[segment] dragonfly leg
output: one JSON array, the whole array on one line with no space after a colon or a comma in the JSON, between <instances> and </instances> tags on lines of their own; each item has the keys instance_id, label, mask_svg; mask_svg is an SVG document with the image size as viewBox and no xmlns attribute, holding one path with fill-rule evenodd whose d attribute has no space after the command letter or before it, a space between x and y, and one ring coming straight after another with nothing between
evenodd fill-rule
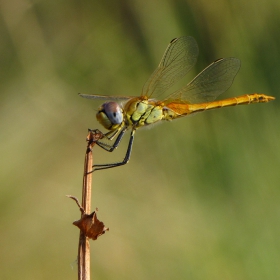
<instances>
[{"instance_id":1,"label":"dragonfly leg","mask_svg":"<svg viewBox=\"0 0 280 280\"><path fill-rule=\"evenodd\" d=\"M126 154L124 160L121 162L112 163L108 164L101 164L93 165L93 169L92 172L99 170L107 169L116 167L121 166L127 164L130 158L131 154L134 137L135 131L135 129L132 129L132 130L128 146ZM112 146L112 150L115 148L113 144ZM122 135L120 139L118 142L119 143L122 137ZM116 143L118 139L117 139L114 144ZM108 151L110 151L109 149Z\"/></svg>"},{"instance_id":2,"label":"dragonfly leg","mask_svg":"<svg viewBox=\"0 0 280 280\"><path fill-rule=\"evenodd\" d=\"M115 150L118 146L122 139L124 135L127 130L127 127L124 127L121 131L113 144L114 145L110 145L105 143L101 141L97 141L96 144L100 147L106 151L111 152ZM113 139L111 138L113 137L108 137L109 140Z\"/></svg>"}]
</instances>

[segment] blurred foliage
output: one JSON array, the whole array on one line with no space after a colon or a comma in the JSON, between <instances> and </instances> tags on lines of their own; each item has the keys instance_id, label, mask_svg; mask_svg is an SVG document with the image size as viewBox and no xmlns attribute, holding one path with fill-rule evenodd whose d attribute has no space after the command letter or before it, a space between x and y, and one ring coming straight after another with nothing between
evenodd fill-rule
<instances>
[{"instance_id":1,"label":"blurred foliage","mask_svg":"<svg viewBox=\"0 0 280 280\"><path fill-rule=\"evenodd\" d=\"M174 37L190 35L196 38L201 51L194 71L181 84L185 84L197 73L217 58L233 56L241 59L242 67L232 87L223 97L235 96L259 91L277 97L280 86L280 46L279 25L280 2L275 0L245 1L238 0L196 1L183 0L119 1L68 1L12 0L0 2L1 54L0 58L1 170L1 236L0 279L77 279L76 259L78 240L78 229L70 224L81 216L76 205L64 195L69 194L80 197L87 128L100 128L95 119L95 112L100 103L79 98L77 92L119 95L139 95L143 84L157 65L169 41ZM280 279L280 269L278 261L280 257L280 196L279 183L280 149L279 108L277 99L272 103L215 110L137 132L130 163L123 167L95 173L93 179L93 207L99 207L99 217L111 231L92 243L92 279ZM111 154L95 149L94 154L96 162L112 162L123 157L126 149L127 136L119 149Z\"/></svg>"}]
</instances>

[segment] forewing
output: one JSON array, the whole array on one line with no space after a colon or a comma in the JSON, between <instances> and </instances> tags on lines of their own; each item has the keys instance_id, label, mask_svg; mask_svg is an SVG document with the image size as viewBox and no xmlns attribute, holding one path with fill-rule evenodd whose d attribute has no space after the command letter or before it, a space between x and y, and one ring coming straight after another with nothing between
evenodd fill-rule
<instances>
[{"instance_id":1,"label":"forewing","mask_svg":"<svg viewBox=\"0 0 280 280\"><path fill-rule=\"evenodd\" d=\"M170 95L165 102L167 104L175 101L179 102L198 103L209 102L214 100L221 94L227 90L232 84L234 79L240 68L241 64L240 60L236 58L222 58L214 62L207 67L201 72L186 86Z\"/></svg>"},{"instance_id":2,"label":"forewing","mask_svg":"<svg viewBox=\"0 0 280 280\"><path fill-rule=\"evenodd\" d=\"M79 92L79 96L80 96L84 98L90 99L103 100L109 100L120 101L127 100L133 98L133 96L116 96L100 95L94 95L80 94Z\"/></svg>"},{"instance_id":3,"label":"forewing","mask_svg":"<svg viewBox=\"0 0 280 280\"><path fill-rule=\"evenodd\" d=\"M197 58L199 50L196 42L194 38L189 36L187 37L182 37L173 39L168 46L158 67L151 76L145 84L142 91L142 96L154 97L158 96L163 93L168 89L177 81L187 74L188 71L195 65Z\"/></svg>"}]
</instances>

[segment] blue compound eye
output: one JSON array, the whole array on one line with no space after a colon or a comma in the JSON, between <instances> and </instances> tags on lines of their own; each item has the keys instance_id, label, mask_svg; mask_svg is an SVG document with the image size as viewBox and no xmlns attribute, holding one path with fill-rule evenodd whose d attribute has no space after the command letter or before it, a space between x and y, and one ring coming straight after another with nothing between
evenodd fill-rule
<instances>
[{"instance_id":1,"label":"blue compound eye","mask_svg":"<svg viewBox=\"0 0 280 280\"><path fill-rule=\"evenodd\" d=\"M115 102L107 102L105 103L104 103L102 107L103 107L104 112L108 118L111 123L114 124L121 124L123 120L123 112L119 104Z\"/></svg>"},{"instance_id":2,"label":"blue compound eye","mask_svg":"<svg viewBox=\"0 0 280 280\"><path fill-rule=\"evenodd\" d=\"M96 115L96 117L100 124L104 126L106 129L110 130L114 130L121 126L123 122L123 111L121 107L118 103L114 102L106 102L100 107Z\"/></svg>"}]
</instances>

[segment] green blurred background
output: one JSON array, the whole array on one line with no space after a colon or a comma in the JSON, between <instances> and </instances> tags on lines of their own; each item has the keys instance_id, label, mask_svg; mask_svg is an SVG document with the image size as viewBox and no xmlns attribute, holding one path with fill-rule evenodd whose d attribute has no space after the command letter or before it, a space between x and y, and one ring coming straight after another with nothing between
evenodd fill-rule
<instances>
[{"instance_id":1,"label":"green blurred background","mask_svg":"<svg viewBox=\"0 0 280 280\"><path fill-rule=\"evenodd\" d=\"M232 87L221 98L257 92L278 97L280 65L280 2L276 0L243 1L209 0L187 1L180 0L84 1L65 0L55 1L2 0L0 4L1 60L0 90L1 138L1 202L0 279L77 279L76 261L79 231L71 224L81 216L76 204L64 195L70 194L80 198L87 128L101 128L95 119L95 114L100 102L80 98L76 93L118 95L139 95L146 80L158 64L169 41L175 37L186 35L195 37L201 51L194 70L177 87L190 81L199 71L218 58L233 56L241 59L242 67ZM148 129L137 131L130 164L122 167L94 173L92 207L99 207L98 216L111 230L91 244L91 274L93 279L280 279L280 149L279 108L277 99L272 103L233 107L207 112L173 122L167 122ZM128 134L116 152L109 154L96 147L94 153L95 163L113 162L123 158L127 146Z\"/></svg>"}]
</instances>

